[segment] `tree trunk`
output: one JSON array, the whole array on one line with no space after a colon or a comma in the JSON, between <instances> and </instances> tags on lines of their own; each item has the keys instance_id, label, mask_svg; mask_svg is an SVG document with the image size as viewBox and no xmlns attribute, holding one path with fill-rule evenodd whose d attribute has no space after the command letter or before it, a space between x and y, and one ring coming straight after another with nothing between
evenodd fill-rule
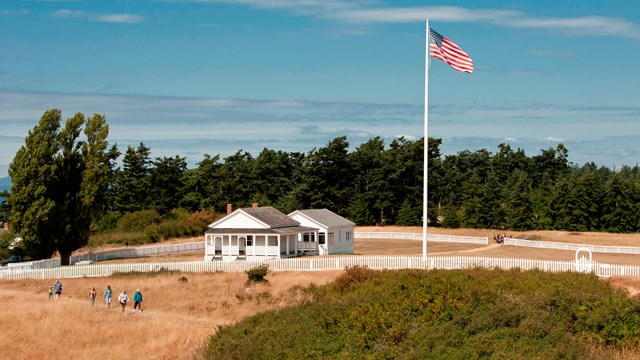
<instances>
[{"instance_id":1,"label":"tree trunk","mask_svg":"<svg viewBox=\"0 0 640 360\"><path fill-rule=\"evenodd\" d=\"M70 261L71 252L66 253L66 252L64 253L60 253L61 261L61 266L64 266L69 265Z\"/></svg>"}]
</instances>

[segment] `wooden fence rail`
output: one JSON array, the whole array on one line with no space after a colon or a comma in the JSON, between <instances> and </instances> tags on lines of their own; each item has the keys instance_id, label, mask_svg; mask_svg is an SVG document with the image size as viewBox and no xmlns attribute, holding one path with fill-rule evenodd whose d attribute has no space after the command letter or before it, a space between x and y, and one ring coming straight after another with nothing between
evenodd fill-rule
<instances>
[{"instance_id":1,"label":"wooden fence rail","mask_svg":"<svg viewBox=\"0 0 640 360\"><path fill-rule=\"evenodd\" d=\"M511 238L506 238L504 242L505 245L540 248L546 249L565 250L575 251L581 248L587 248L593 252L602 253L631 254L640 254L640 247L618 246L604 246L580 244L549 242L528 240Z\"/></svg>"},{"instance_id":2,"label":"wooden fence rail","mask_svg":"<svg viewBox=\"0 0 640 360\"><path fill-rule=\"evenodd\" d=\"M41 269L11 268L0 271L0 278L11 279L33 278L42 279L109 276L117 272L149 272L165 270L170 271L195 272L238 272L245 271L265 263L274 271L308 271L341 270L347 267L357 265L366 266L372 269L439 269L492 268L509 269L518 268L524 270L538 269L544 271L557 272L576 271L577 265L575 261L555 261L549 260L459 256L430 256L425 259L420 256L330 256L326 257L313 257L260 261L239 261L231 262L213 261L209 262L199 261L113 264L103 265L98 264L69 266ZM640 277L640 266L608 264L593 262L588 268L590 272L602 277L621 276Z\"/></svg>"},{"instance_id":3,"label":"wooden fence rail","mask_svg":"<svg viewBox=\"0 0 640 360\"><path fill-rule=\"evenodd\" d=\"M397 239L418 240L422 241L422 234L416 233L385 232L384 232L354 232L354 239ZM427 240L433 242L465 243L479 244L488 245L488 237L482 237L456 236L449 235L427 234Z\"/></svg>"}]
</instances>

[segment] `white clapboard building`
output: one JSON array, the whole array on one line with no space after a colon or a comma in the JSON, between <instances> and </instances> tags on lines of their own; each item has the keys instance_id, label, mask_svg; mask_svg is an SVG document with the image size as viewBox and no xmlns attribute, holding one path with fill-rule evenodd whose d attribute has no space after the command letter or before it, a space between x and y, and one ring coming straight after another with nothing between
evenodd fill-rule
<instances>
[{"instance_id":1,"label":"white clapboard building","mask_svg":"<svg viewBox=\"0 0 640 360\"><path fill-rule=\"evenodd\" d=\"M288 215L303 226L318 229L318 237L319 255L348 254L354 254L354 234L355 224L347 219L327 209L310 209L306 210L297 210Z\"/></svg>"},{"instance_id":2,"label":"white clapboard building","mask_svg":"<svg viewBox=\"0 0 640 360\"><path fill-rule=\"evenodd\" d=\"M230 204L227 208L227 216L209 225L209 229L205 233L205 261L220 260L226 261L245 260L255 261L272 258L283 258L307 255L353 254L354 248L354 223L326 209L301 210L293 212L288 216L273 207L259 207L255 204L250 208L241 208L233 211Z\"/></svg>"}]
</instances>

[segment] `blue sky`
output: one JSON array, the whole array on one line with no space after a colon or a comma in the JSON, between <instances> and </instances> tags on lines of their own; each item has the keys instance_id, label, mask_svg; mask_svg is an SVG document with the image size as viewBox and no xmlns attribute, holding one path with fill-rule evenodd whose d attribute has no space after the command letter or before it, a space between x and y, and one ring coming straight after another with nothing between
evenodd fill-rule
<instances>
[{"instance_id":1,"label":"blue sky","mask_svg":"<svg viewBox=\"0 0 640 360\"><path fill-rule=\"evenodd\" d=\"M262 148L306 152L338 136L347 135L352 148L377 135L388 141L400 135L417 140L423 133L425 18L436 31L460 45L474 59L475 71L472 75L456 72L443 62L432 60L429 75L429 136L443 138L443 154L486 148L494 153L502 141L524 149L530 157L561 142L569 149L569 161L581 165L588 161L611 167L638 164L640 150L640 1L540 1L522 3L511 1L451 1L233 0L82 1L44 0L3 0L0 4L0 177L6 176L8 166L27 133L47 108L61 108L66 118L75 112L107 114L111 138L121 149L144 142L156 156L184 155L193 167L205 153L226 156L243 148L256 156Z\"/></svg>"}]
</instances>

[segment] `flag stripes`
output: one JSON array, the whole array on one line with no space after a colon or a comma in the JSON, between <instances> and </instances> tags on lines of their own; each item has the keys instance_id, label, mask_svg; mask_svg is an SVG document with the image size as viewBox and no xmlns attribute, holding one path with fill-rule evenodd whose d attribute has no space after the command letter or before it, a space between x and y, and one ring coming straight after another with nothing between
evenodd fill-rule
<instances>
[{"instance_id":1,"label":"flag stripes","mask_svg":"<svg viewBox=\"0 0 640 360\"><path fill-rule=\"evenodd\" d=\"M429 39L430 37L430 56L436 59L443 61L451 66L455 70L462 72L472 73L474 68L472 59L461 48L448 38L444 37L432 29L429 29L430 34Z\"/></svg>"}]
</instances>

